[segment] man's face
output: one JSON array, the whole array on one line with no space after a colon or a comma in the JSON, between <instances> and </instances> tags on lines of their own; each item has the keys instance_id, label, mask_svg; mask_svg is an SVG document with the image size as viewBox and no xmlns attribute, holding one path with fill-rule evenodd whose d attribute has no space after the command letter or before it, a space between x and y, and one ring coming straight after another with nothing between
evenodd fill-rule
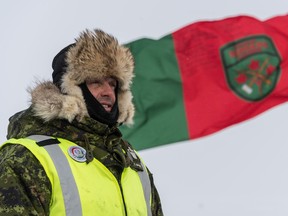
<instances>
[{"instance_id":1,"label":"man's face","mask_svg":"<svg viewBox=\"0 0 288 216\"><path fill-rule=\"evenodd\" d=\"M117 85L117 80L111 77L107 77L105 78L99 79L91 81L86 82L86 84L88 88L91 93L98 101L104 108L107 112L110 112L115 102L116 98L115 93Z\"/></svg>"}]
</instances>

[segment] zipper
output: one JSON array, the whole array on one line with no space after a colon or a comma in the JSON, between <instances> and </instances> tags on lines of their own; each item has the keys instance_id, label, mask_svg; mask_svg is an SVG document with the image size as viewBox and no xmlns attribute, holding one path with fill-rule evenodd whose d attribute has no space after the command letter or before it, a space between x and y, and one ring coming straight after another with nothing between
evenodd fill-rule
<instances>
[{"instance_id":1,"label":"zipper","mask_svg":"<svg viewBox=\"0 0 288 216\"><path fill-rule=\"evenodd\" d=\"M110 171L106 166L96 159L95 159L100 167L102 167L102 169L105 169L107 174L109 175L111 179L113 179L116 184L117 184L119 188L118 188L121 195L122 202L124 210L124 216L125 216L129 215L127 213L126 205L123 192L121 181L123 172L121 174L119 182L117 179ZM123 170L124 172L124 169Z\"/></svg>"},{"instance_id":2,"label":"zipper","mask_svg":"<svg viewBox=\"0 0 288 216\"><path fill-rule=\"evenodd\" d=\"M127 213L126 205L123 192L122 183L121 185L122 175L123 173L125 168L123 168L123 172L122 170L121 175L119 181L110 171L105 165L100 162L103 166L117 183L119 187L121 195L124 211L125 216L129 215ZM106 143L108 135L118 127L115 126L111 128L108 127L105 132L103 138L104 143Z\"/></svg>"}]
</instances>

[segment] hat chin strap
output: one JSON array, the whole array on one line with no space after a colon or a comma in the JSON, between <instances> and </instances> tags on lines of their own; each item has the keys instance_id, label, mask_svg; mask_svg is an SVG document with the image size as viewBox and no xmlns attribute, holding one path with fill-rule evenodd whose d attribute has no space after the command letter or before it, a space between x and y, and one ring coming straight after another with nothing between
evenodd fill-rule
<instances>
[{"instance_id":1,"label":"hat chin strap","mask_svg":"<svg viewBox=\"0 0 288 216\"><path fill-rule=\"evenodd\" d=\"M87 86L84 82L83 84L80 84L79 87L81 88L86 105L88 112L89 116L94 119L104 124L106 124L110 126L112 126L116 124L119 116L118 102L116 93L116 100L110 112L107 112L104 108L93 95L92 95Z\"/></svg>"}]
</instances>

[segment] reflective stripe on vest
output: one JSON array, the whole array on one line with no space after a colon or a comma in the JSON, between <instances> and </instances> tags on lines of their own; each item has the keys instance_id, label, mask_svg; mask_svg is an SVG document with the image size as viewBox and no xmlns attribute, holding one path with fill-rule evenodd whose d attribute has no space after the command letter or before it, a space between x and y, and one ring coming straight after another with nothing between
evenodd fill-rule
<instances>
[{"instance_id":1,"label":"reflective stripe on vest","mask_svg":"<svg viewBox=\"0 0 288 216\"><path fill-rule=\"evenodd\" d=\"M116 184L119 186L116 179L100 162L95 159L93 161L94 166L101 167L100 172L97 177L100 180L95 184L102 182L104 188L106 193L103 194L103 198L93 201L89 204L90 199L87 194L87 192L83 193L83 189L79 191L79 186L71 168L71 159L63 152L63 144L72 143L66 140L60 139L62 145L52 144L43 146L50 157L51 162L54 164L57 177L50 172L49 159L47 163L39 160L43 166L51 182L53 188L59 186L57 196L54 194L55 203L61 204L53 210L53 203L50 207L51 212L57 212L58 214L60 209L68 215L83 215L88 212L87 209L91 209L93 213L100 211L102 215L125 215L121 191L114 188ZM126 207L127 215L144 215L151 216L151 191L150 180L147 171L141 172L137 172L139 181L133 173L137 173L130 168L125 168L121 180ZM25 145L29 139L39 142L54 138L40 135L34 135L24 139L19 139L26 141L20 142L16 139L9 140L5 143L12 143ZM118 196L104 196L110 192L110 191L120 195ZM103 207L103 211L93 209L94 206ZM32 150L36 147L27 147L32 153L36 152ZM138 185L137 180L141 185L141 192ZM94 178L96 177L88 173L87 177L91 176ZM79 176L86 174L82 172ZM105 180L101 180L107 178L109 183ZM91 194L92 199L96 197ZM58 193L62 193L62 198ZM80 165L82 163L75 163ZM111 209L109 212L107 208ZM142 164L145 170L145 166ZM135 207L135 205L140 207Z\"/></svg>"},{"instance_id":2,"label":"reflective stripe on vest","mask_svg":"<svg viewBox=\"0 0 288 216\"><path fill-rule=\"evenodd\" d=\"M151 207L151 186L150 181L146 168L142 162L141 160L141 162L142 166L144 170L143 172L138 172L138 174L142 183L142 185L146 202L147 214L148 216L152 216Z\"/></svg>"},{"instance_id":3,"label":"reflective stripe on vest","mask_svg":"<svg viewBox=\"0 0 288 216\"><path fill-rule=\"evenodd\" d=\"M60 182L63 197L64 201L66 215L73 216L78 216L82 215L82 211L79 193L77 187L76 183L69 164L66 156L64 155L59 146L58 143L54 143L56 144L42 146L46 149L54 164L57 171ZM37 141L35 142L39 142L50 139L52 138L47 136L41 135L33 135L26 138L28 138Z\"/></svg>"}]
</instances>

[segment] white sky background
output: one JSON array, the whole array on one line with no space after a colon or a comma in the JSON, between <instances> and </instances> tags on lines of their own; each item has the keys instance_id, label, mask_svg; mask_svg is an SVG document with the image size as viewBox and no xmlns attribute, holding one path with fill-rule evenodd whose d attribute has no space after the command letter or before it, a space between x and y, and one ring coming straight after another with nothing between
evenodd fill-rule
<instances>
[{"instance_id":1,"label":"white sky background","mask_svg":"<svg viewBox=\"0 0 288 216\"><path fill-rule=\"evenodd\" d=\"M113 1L79 0L48 0L3 0L0 4L0 54L1 76L0 94L1 98L0 133L0 142L5 141L8 118L16 112L26 108L29 100L26 90L28 86L33 86L33 80L51 79L51 63L54 56L64 47L73 42L80 32L86 28L101 28L105 31L114 35L122 44L142 37L159 38L188 24L201 20L212 20L239 15L251 15L260 19L265 19L273 16L286 14L288 9L288 1L282 0L259 1L253 0L231 1L225 0L168 0L148 0L144 1L132 0ZM264 113L253 119L229 128L210 136L204 138L147 150L139 152L152 172L161 197L164 211L166 216L192 215L197 216L284 216L288 215L288 144L286 136L288 132L288 116L287 111L288 105L284 104Z\"/></svg>"}]
</instances>

